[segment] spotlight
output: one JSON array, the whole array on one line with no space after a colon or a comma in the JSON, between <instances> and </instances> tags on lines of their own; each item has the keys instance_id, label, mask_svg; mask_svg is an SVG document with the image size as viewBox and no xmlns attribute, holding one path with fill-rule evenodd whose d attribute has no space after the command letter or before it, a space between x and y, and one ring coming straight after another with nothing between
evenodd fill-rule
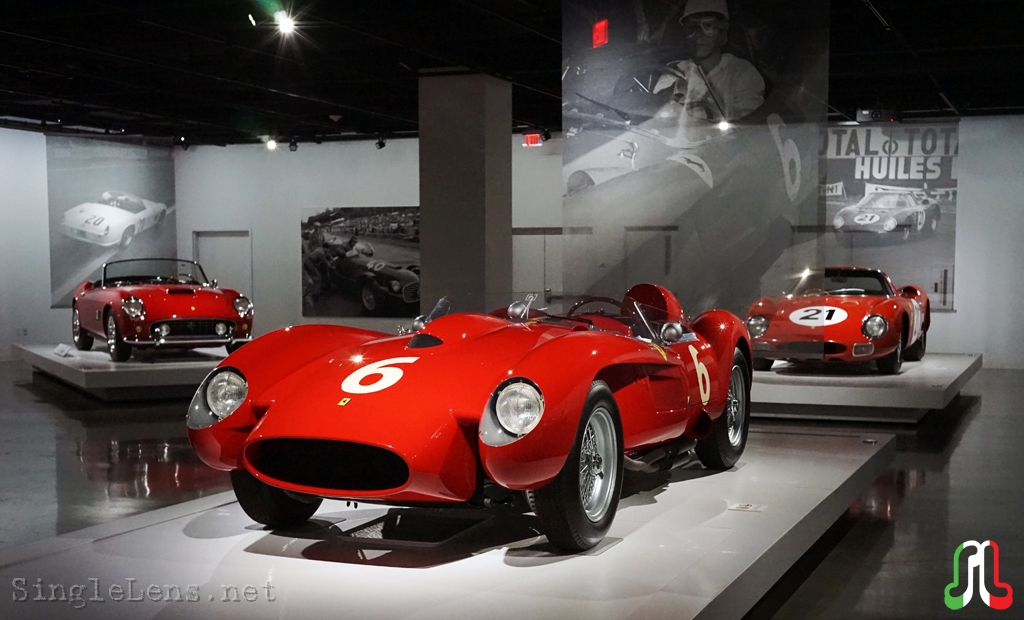
<instances>
[{"instance_id":1,"label":"spotlight","mask_svg":"<svg viewBox=\"0 0 1024 620\"><path fill-rule=\"evenodd\" d=\"M276 150L277 146L277 142L273 139L271 139L267 141L266 146L270 151Z\"/></svg>"},{"instance_id":2,"label":"spotlight","mask_svg":"<svg viewBox=\"0 0 1024 620\"><path fill-rule=\"evenodd\" d=\"M378 139L375 144L376 148L378 149L382 149L386 146L386 142L384 138L382 137L378 137Z\"/></svg>"},{"instance_id":3,"label":"spotlight","mask_svg":"<svg viewBox=\"0 0 1024 620\"><path fill-rule=\"evenodd\" d=\"M724 132L731 128L731 124L728 122L724 120L722 120L717 126L719 130Z\"/></svg>"},{"instance_id":4,"label":"spotlight","mask_svg":"<svg viewBox=\"0 0 1024 620\"><path fill-rule=\"evenodd\" d=\"M543 129L541 133L541 139L544 141L550 140L551 136L551 134L549 130L545 129Z\"/></svg>"},{"instance_id":5,"label":"spotlight","mask_svg":"<svg viewBox=\"0 0 1024 620\"><path fill-rule=\"evenodd\" d=\"M288 147L290 152L294 152L298 150L298 145L297 140L293 138L289 143Z\"/></svg>"},{"instance_id":6,"label":"spotlight","mask_svg":"<svg viewBox=\"0 0 1024 620\"><path fill-rule=\"evenodd\" d=\"M252 25L253 26L255 27L256 25L256 21L251 13L249 14L248 15L248 19Z\"/></svg>"},{"instance_id":7,"label":"spotlight","mask_svg":"<svg viewBox=\"0 0 1024 620\"><path fill-rule=\"evenodd\" d=\"M190 146L190 144L186 142L183 142L181 145L183 150L188 150Z\"/></svg>"},{"instance_id":8,"label":"spotlight","mask_svg":"<svg viewBox=\"0 0 1024 620\"><path fill-rule=\"evenodd\" d=\"M274 19L278 26L279 31L284 34L289 34L295 31L295 23L293 19L289 17L285 11L278 11L274 13Z\"/></svg>"}]
</instances>

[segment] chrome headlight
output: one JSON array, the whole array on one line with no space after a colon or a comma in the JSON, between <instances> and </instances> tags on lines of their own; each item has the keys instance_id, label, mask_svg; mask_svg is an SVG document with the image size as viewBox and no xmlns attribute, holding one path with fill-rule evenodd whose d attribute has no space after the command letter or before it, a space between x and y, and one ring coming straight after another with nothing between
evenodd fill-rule
<instances>
[{"instance_id":1,"label":"chrome headlight","mask_svg":"<svg viewBox=\"0 0 1024 620\"><path fill-rule=\"evenodd\" d=\"M394 280L390 282L390 286L391 290L395 293L399 292L401 288L401 286L399 282L395 280Z\"/></svg>"},{"instance_id":2,"label":"chrome headlight","mask_svg":"<svg viewBox=\"0 0 1024 620\"><path fill-rule=\"evenodd\" d=\"M245 296L237 296L232 303L233 307L240 317L246 316L253 309L253 305Z\"/></svg>"},{"instance_id":3,"label":"chrome headlight","mask_svg":"<svg viewBox=\"0 0 1024 620\"><path fill-rule=\"evenodd\" d=\"M885 336L888 330L888 323L886 319L880 315L874 314L867 317L862 324L862 333L868 338L872 340L877 340Z\"/></svg>"},{"instance_id":4,"label":"chrome headlight","mask_svg":"<svg viewBox=\"0 0 1024 620\"><path fill-rule=\"evenodd\" d=\"M897 221L893 218L889 218L884 223L883 227L885 231L890 232L896 229L897 225Z\"/></svg>"},{"instance_id":5,"label":"chrome headlight","mask_svg":"<svg viewBox=\"0 0 1024 620\"><path fill-rule=\"evenodd\" d=\"M122 304L122 308L127 315L132 319L138 319L144 317L145 311L144 305L141 299L133 296L125 300Z\"/></svg>"},{"instance_id":6,"label":"chrome headlight","mask_svg":"<svg viewBox=\"0 0 1024 620\"><path fill-rule=\"evenodd\" d=\"M531 383L521 382L516 382L508 385L499 392L495 401L494 409L499 423L504 430L518 437L525 435L534 429L540 421L544 407L544 401L539 391Z\"/></svg>"},{"instance_id":7,"label":"chrome headlight","mask_svg":"<svg viewBox=\"0 0 1024 620\"><path fill-rule=\"evenodd\" d=\"M839 229L843 227L845 223L844 217L838 215L833 219L833 224L834 228Z\"/></svg>"},{"instance_id":8,"label":"chrome headlight","mask_svg":"<svg viewBox=\"0 0 1024 620\"><path fill-rule=\"evenodd\" d=\"M207 378L196 393L190 406L187 418L188 427L195 430L206 428L226 418L238 409L246 399L248 387L246 380L238 370L230 367L225 367L216 370Z\"/></svg>"},{"instance_id":9,"label":"chrome headlight","mask_svg":"<svg viewBox=\"0 0 1024 620\"><path fill-rule=\"evenodd\" d=\"M748 318L746 322L749 333L752 338L758 338L764 335L768 328L769 324L769 320L765 317L761 315L755 315Z\"/></svg>"}]
</instances>

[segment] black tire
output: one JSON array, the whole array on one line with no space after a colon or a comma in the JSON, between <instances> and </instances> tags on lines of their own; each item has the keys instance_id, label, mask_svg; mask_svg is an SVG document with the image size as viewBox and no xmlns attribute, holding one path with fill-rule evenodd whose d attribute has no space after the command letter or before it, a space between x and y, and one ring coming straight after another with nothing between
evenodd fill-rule
<instances>
[{"instance_id":1,"label":"black tire","mask_svg":"<svg viewBox=\"0 0 1024 620\"><path fill-rule=\"evenodd\" d=\"M322 498L311 496L306 500L260 481L245 469L231 471L230 476L235 495L244 512L256 522L272 528L280 528L298 525L307 521L321 505Z\"/></svg>"},{"instance_id":2,"label":"black tire","mask_svg":"<svg viewBox=\"0 0 1024 620\"><path fill-rule=\"evenodd\" d=\"M750 374L745 357L740 350L736 348L733 358L728 395L725 409L719 417L714 421L711 434L706 438L697 442L695 451L701 463L708 469L724 470L732 467L738 461L744 450L748 435L750 418Z\"/></svg>"},{"instance_id":3,"label":"black tire","mask_svg":"<svg viewBox=\"0 0 1024 620\"><path fill-rule=\"evenodd\" d=\"M901 241L908 241L911 235L912 226L909 222L899 227L896 231L895 231Z\"/></svg>"},{"instance_id":4,"label":"black tire","mask_svg":"<svg viewBox=\"0 0 1024 620\"><path fill-rule=\"evenodd\" d=\"M93 336L81 328L79 312L76 304L73 306L72 329L73 342L77 350L91 350L94 340Z\"/></svg>"},{"instance_id":5,"label":"black tire","mask_svg":"<svg viewBox=\"0 0 1024 620\"><path fill-rule=\"evenodd\" d=\"M241 342L234 342L224 345L228 353L231 354L238 350L247 343L243 341Z\"/></svg>"},{"instance_id":6,"label":"black tire","mask_svg":"<svg viewBox=\"0 0 1024 620\"><path fill-rule=\"evenodd\" d=\"M614 519L622 487L624 454L622 431L618 410L610 389L603 381L594 381L584 405L583 412L572 447L561 470L554 480L544 487L533 491L533 508L542 525L543 530L552 544L567 551L578 552L593 548L603 540ZM588 482L593 482L589 490L581 488L582 467L592 474ZM599 458L603 454L614 461L610 472L605 458ZM589 505L583 499L584 492L593 503Z\"/></svg>"},{"instance_id":7,"label":"black tire","mask_svg":"<svg viewBox=\"0 0 1024 620\"><path fill-rule=\"evenodd\" d=\"M380 303L372 283L368 281L364 281L360 288L360 302L364 310L368 314L372 314L376 312L379 307Z\"/></svg>"},{"instance_id":8,"label":"black tire","mask_svg":"<svg viewBox=\"0 0 1024 620\"><path fill-rule=\"evenodd\" d=\"M906 330L901 328L901 334L896 349L890 354L885 357L878 359L876 363L881 374L890 375L898 374L902 366L904 353L904 349L906 338Z\"/></svg>"},{"instance_id":9,"label":"black tire","mask_svg":"<svg viewBox=\"0 0 1024 620\"><path fill-rule=\"evenodd\" d=\"M769 371L773 366L775 360L763 358L759 358L755 357L752 361L752 365L754 370L759 371Z\"/></svg>"},{"instance_id":10,"label":"black tire","mask_svg":"<svg viewBox=\"0 0 1024 620\"><path fill-rule=\"evenodd\" d=\"M112 360L116 362L123 362L128 360L131 354L132 346L124 342L123 338L118 328L112 311L108 309L104 317L104 323L106 331L108 352Z\"/></svg>"},{"instance_id":11,"label":"black tire","mask_svg":"<svg viewBox=\"0 0 1024 620\"><path fill-rule=\"evenodd\" d=\"M932 236L937 232L938 223L941 218L941 213L938 207L934 207L927 212L927 219L925 225L924 234L927 236Z\"/></svg>"},{"instance_id":12,"label":"black tire","mask_svg":"<svg viewBox=\"0 0 1024 620\"><path fill-rule=\"evenodd\" d=\"M134 226L128 226L123 232L119 246L122 251L128 248L135 236L136 232Z\"/></svg>"},{"instance_id":13,"label":"black tire","mask_svg":"<svg viewBox=\"0 0 1024 620\"><path fill-rule=\"evenodd\" d=\"M908 361L920 361L925 355L927 343L927 332L922 332L920 338L904 352L904 359Z\"/></svg>"}]
</instances>

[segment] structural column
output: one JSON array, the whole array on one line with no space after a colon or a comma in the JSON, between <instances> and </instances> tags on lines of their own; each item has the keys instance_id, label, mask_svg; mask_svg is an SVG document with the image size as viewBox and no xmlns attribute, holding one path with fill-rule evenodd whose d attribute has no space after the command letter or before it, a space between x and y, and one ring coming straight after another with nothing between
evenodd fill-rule
<instances>
[{"instance_id":1,"label":"structural column","mask_svg":"<svg viewBox=\"0 0 1024 620\"><path fill-rule=\"evenodd\" d=\"M486 75L437 75L421 76L419 83L419 131L421 287L422 310L425 314L441 296L449 296L454 310L484 311L509 302L505 295L512 289L511 184L511 84Z\"/></svg>"}]
</instances>

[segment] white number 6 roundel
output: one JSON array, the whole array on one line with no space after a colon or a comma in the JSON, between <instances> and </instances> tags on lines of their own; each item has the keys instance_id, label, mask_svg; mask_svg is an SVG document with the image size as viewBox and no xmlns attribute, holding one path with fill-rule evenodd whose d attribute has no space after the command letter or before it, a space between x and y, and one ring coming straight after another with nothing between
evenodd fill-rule
<instances>
[{"instance_id":1,"label":"white number 6 roundel","mask_svg":"<svg viewBox=\"0 0 1024 620\"><path fill-rule=\"evenodd\" d=\"M409 364L417 361L419 357L400 357L398 358L391 358L368 364L352 373L342 381L341 388L344 392L352 394L367 394L377 392L388 388L396 384L403 376L403 369L392 366L398 364ZM362 383L365 378L379 376L377 380L367 384Z\"/></svg>"},{"instance_id":2,"label":"white number 6 roundel","mask_svg":"<svg viewBox=\"0 0 1024 620\"><path fill-rule=\"evenodd\" d=\"M707 405L710 399L710 376L708 371L706 365L698 360L698 351L693 345L689 345L689 351L695 366L700 397L703 405Z\"/></svg>"}]
</instances>

